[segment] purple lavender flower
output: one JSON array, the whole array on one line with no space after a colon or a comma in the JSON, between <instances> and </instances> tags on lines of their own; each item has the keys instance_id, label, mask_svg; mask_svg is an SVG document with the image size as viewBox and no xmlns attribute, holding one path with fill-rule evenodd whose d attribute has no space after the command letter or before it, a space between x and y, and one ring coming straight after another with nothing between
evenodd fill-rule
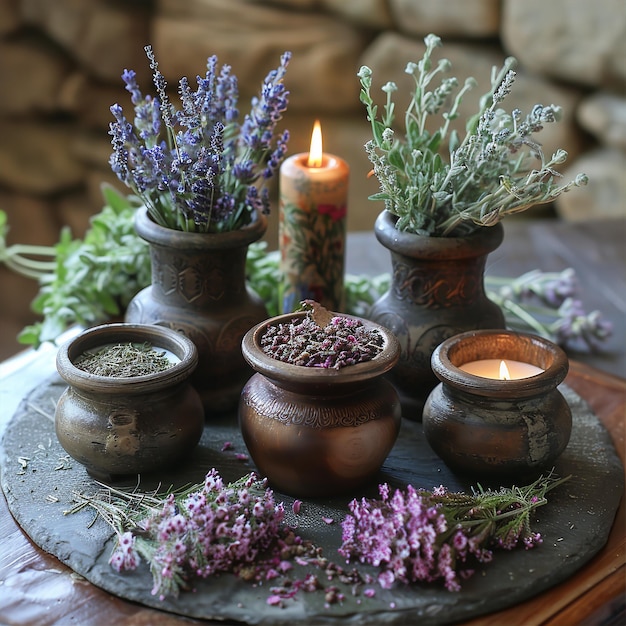
<instances>
[{"instance_id":1,"label":"purple lavender flower","mask_svg":"<svg viewBox=\"0 0 626 626\"><path fill-rule=\"evenodd\" d=\"M431 492L416 489L410 484L403 490L397 489L392 494L388 484L379 485L380 500L365 499L353 500L349 505L349 513L342 523L342 542L339 553L347 559L354 559L380 568L378 582L384 588L391 588L395 583L428 582L442 581L448 591L458 591L461 587L460 581L473 575L471 562L490 563L493 554L490 548L495 547L509 550L521 544L528 550L542 542L541 535L530 530L530 514L537 507L545 504L545 493L567 479L558 479L548 475L523 488L514 487L496 492L479 490L472 495L460 493L448 493L444 487L438 487Z\"/></svg>"},{"instance_id":2,"label":"purple lavender flower","mask_svg":"<svg viewBox=\"0 0 626 626\"><path fill-rule=\"evenodd\" d=\"M120 106L116 104L111 107L115 121L109 125L113 150L110 160L112 170L145 204L152 218L158 223L169 228L201 232L218 232L235 230L249 223L257 212L269 212L268 192L265 183L275 175L286 154L288 131L276 136L276 127L288 105L288 93L283 82L291 54L285 51L277 69L270 71L262 84L260 95L252 100L251 108L242 125L238 123L238 81L227 64L218 69L217 56L208 58L205 77L197 76L197 89L193 91L186 76L180 79L178 91L182 108L178 111L168 98L166 83L151 47L145 46L158 97L143 96L137 84L135 71L127 69L121 74L135 109L134 124L127 121Z\"/></svg>"},{"instance_id":3,"label":"purple lavender flower","mask_svg":"<svg viewBox=\"0 0 626 626\"><path fill-rule=\"evenodd\" d=\"M599 311L594 311L588 314L585 311L581 301L573 298L567 298L558 309L559 317L551 326L551 330L556 336L558 342L563 344L581 341L589 348L596 349L599 342L604 340L611 335L613 328L611 322L603 318Z\"/></svg>"},{"instance_id":4,"label":"purple lavender flower","mask_svg":"<svg viewBox=\"0 0 626 626\"><path fill-rule=\"evenodd\" d=\"M507 315L507 321L510 326L518 326L546 337L565 347L584 347L594 350L613 333L612 324L597 310L587 314L579 297L579 282L573 269L568 268L560 272L546 272L536 269L528 272L516 278L486 277L486 283L489 297L500 306Z\"/></svg>"}]
</instances>

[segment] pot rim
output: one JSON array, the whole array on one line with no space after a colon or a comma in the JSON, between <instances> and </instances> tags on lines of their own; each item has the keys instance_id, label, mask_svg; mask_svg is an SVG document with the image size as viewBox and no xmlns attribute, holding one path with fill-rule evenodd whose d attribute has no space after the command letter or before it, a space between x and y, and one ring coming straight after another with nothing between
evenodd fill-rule
<instances>
[{"instance_id":1,"label":"pot rim","mask_svg":"<svg viewBox=\"0 0 626 626\"><path fill-rule=\"evenodd\" d=\"M122 322L100 325L87 329L68 341L59 348L56 359L57 372L70 386L90 392L120 391L120 386L124 387L124 393L141 393L171 387L187 380L198 364L198 354L196 346L190 339L178 332L165 326L145 324L126 323ZM102 346L130 341L137 342L150 342L155 349L166 349L174 354L180 361L163 371L144 375L129 377L115 377L95 375L80 369L74 365L74 360L87 350Z\"/></svg>"},{"instance_id":2,"label":"pot rim","mask_svg":"<svg viewBox=\"0 0 626 626\"><path fill-rule=\"evenodd\" d=\"M547 339L534 334L498 329L485 329L464 332L444 340L432 353L431 364L434 373L443 383L474 395L504 399L529 397L546 393L556 388L565 378L569 369L569 361L563 349ZM543 369L544 371L530 377L510 380L491 379L466 372L459 367L464 363L481 359L506 359L522 361ZM472 357L461 361L462 345L476 350Z\"/></svg>"},{"instance_id":3,"label":"pot rim","mask_svg":"<svg viewBox=\"0 0 626 626\"><path fill-rule=\"evenodd\" d=\"M189 251L198 250L231 248L235 246L247 245L261 238L267 229L267 218L263 213L255 212L252 222L237 230L218 233L201 233L182 231L165 227L157 223L150 217L147 207L145 205L138 208L135 214L134 226L138 235L150 244L168 247L181 247Z\"/></svg>"},{"instance_id":4,"label":"pot rim","mask_svg":"<svg viewBox=\"0 0 626 626\"><path fill-rule=\"evenodd\" d=\"M392 252L396 252L409 257L427 260L431 258L437 262L444 256L449 259L473 258L487 254L498 248L502 242L504 237L503 225L499 222L491 226L481 227L469 235L461 237L424 236L397 230L394 226L398 218L385 208L377 217L374 228L375 235L378 241Z\"/></svg>"},{"instance_id":5,"label":"pot rim","mask_svg":"<svg viewBox=\"0 0 626 626\"><path fill-rule=\"evenodd\" d=\"M301 383L332 384L345 384L357 382L381 375L392 369L399 360L401 351L399 342L392 332L379 324L363 318L343 313L331 312L336 316L340 316L360 321L368 328L378 330L383 337L383 349L371 360L343 367L339 369L329 368L308 367L279 361L264 353L260 346L260 337L268 326L276 325L304 317L307 312L300 311L272 317L256 325L245 334L242 341L242 352L245 359L254 370L274 380L288 382L296 380Z\"/></svg>"}]
</instances>

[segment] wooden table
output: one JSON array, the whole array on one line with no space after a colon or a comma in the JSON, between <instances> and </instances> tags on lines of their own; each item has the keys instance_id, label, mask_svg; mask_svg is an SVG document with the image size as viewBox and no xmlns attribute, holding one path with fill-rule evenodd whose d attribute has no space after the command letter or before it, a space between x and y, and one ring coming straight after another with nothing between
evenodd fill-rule
<instances>
[{"instance_id":1,"label":"wooden table","mask_svg":"<svg viewBox=\"0 0 626 626\"><path fill-rule=\"evenodd\" d=\"M489 271L495 274L513 276L532 269L555 270L574 267L584 289L586 309L601 309L615 326L615 332L604 353L571 355L570 372L565 382L588 403L610 433L621 460L625 463L626 367L626 269L624 222L572 225L546 220L507 224L505 244L490 256ZM14 521L4 499L0 496L0 624L60 624L103 625L148 624L160 626L201 622L185 619L116 598L74 575L72 571L33 544ZM565 582L515 607L470 621L471 625L549 625L583 623L611 626L626 622L626 503L622 501L607 544L586 566ZM24 396L53 373L55 350L48 345L37 352L28 351L0 364L0 435ZM369 232L350 235L348 243L348 272L378 274L389 270L388 256Z\"/></svg>"}]
</instances>

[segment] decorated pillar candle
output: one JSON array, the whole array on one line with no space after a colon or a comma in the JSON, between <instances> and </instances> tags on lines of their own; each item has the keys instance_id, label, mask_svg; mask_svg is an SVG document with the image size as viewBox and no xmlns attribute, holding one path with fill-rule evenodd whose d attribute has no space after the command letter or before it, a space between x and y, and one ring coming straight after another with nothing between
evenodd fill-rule
<instances>
[{"instance_id":1,"label":"decorated pillar candle","mask_svg":"<svg viewBox=\"0 0 626 626\"><path fill-rule=\"evenodd\" d=\"M339 157L323 152L320 124L316 122L313 130L310 152L293 155L284 161L280 169L279 238L281 280L279 296L279 306L282 314L294 311L303 299L313 299L332 311L341 311L343 307L346 223L349 171L347 163Z\"/></svg>"}]
</instances>

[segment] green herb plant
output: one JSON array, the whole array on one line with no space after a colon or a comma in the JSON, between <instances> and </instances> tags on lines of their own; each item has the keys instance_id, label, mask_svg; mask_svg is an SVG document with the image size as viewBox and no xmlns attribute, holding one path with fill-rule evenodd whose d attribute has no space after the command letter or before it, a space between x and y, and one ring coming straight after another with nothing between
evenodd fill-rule
<instances>
[{"instance_id":1,"label":"green herb plant","mask_svg":"<svg viewBox=\"0 0 626 626\"><path fill-rule=\"evenodd\" d=\"M93 216L83 239L74 239L67 227L61 231L58 243L51 247L16 245L6 246L7 221L6 214L0 211L0 261L17 272L39 280L41 288L32 305L33 311L43 316L43 320L25 328L18 337L19 342L36 347L45 342L56 340L69 326L76 324L86 327L121 315L132 298L140 289L150 284L150 262L148 245L134 231L134 216L138 203L134 198L122 195L109 185L103 184L102 189L105 205L100 213Z\"/></svg>"},{"instance_id":2,"label":"green herb plant","mask_svg":"<svg viewBox=\"0 0 626 626\"><path fill-rule=\"evenodd\" d=\"M494 70L491 77L491 90L481 98L478 112L466 121L466 136L461 139L450 123L459 116L459 106L464 96L477 82L471 76L457 92L458 80L454 77L443 77L437 86L431 88L431 83L445 74L452 67L448 59L442 59L433 67L432 52L443 43L439 37L430 33L425 39L426 48L421 61L408 63L405 72L413 78L415 84L411 99L404 115L404 135L395 128L396 120L393 94L399 89L395 82L387 82L382 88L387 98L380 117L372 95L372 70L364 65L358 72L361 86L360 99L365 106L372 129L372 139L366 143L365 149L380 185L380 192L370 196L371 200L383 200L386 209L397 217L396 228L401 231L430 236L464 236L483 226L493 226L505 216L521 212L535 205L548 203L572 187L587 184L587 176L581 173L571 182L561 185L556 182L561 175L554 168L567 160L567 151L559 149L549 158L545 158L540 144L532 137L547 124L556 122L563 116L560 106L536 104L525 118L518 108L509 113L499 106L511 91L516 74L513 70L517 60L510 56L498 72ZM430 132L431 120L440 125L434 132Z\"/></svg>"}]
</instances>

